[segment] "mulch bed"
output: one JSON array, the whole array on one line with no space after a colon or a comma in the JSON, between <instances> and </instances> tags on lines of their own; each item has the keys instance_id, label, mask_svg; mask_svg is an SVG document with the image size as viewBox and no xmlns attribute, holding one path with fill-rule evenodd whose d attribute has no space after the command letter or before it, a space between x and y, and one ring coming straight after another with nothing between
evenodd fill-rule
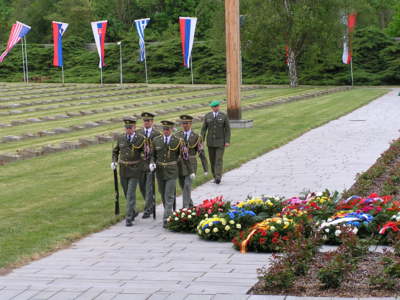
<instances>
[{"instance_id":1,"label":"mulch bed","mask_svg":"<svg viewBox=\"0 0 400 300\"><path fill-rule=\"evenodd\" d=\"M344 279L341 286L336 289L323 289L321 284L317 276L319 267L324 264L324 253L318 253L314 259L307 276L297 278L293 287L287 290L266 290L261 280L253 286L249 292L251 294L287 295L299 296L340 297L375 297L396 296L400 296L400 280L399 280L395 289L394 290L374 289L369 285L369 278L374 275L383 268L380 263L383 253L371 252L361 260L358 264L357 270L348 274Z\"/></svg>"}]
</instances>

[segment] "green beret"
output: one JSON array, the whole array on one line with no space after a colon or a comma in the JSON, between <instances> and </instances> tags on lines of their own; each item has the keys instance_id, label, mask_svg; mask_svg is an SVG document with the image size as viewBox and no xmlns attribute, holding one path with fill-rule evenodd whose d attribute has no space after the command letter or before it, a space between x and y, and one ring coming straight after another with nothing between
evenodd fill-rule
<instances>
[{"instance_id":1,"label":"green beret","mask_svg":"<svg viewBox=\"0 0 400 300\"><path fill-rule=\"evenodd\" d=\"M220 105L220 101L216 100L215 100L210 103L210 107L215 107Z\"/></svg>"}]
</instances>

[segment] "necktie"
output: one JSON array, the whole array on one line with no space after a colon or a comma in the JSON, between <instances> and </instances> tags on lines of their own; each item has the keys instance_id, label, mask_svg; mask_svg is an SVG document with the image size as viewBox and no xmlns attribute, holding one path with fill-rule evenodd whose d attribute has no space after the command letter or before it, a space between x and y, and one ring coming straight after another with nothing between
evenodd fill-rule
<instances>
[{"instance_id":1,"label":"necktie","mask_svg":"<svg viewBox=\"0 0 400 300\"><path fill-rule=\"evenodd\" d=\"M186 142L188 141L189 137L189 133L187 132L185 132L185 134L184 138Z\"/></svg>"},{"instance_id":2,"label":"necktie","mask_svg":"<svg viewBox=\"0 0 400 300\"><path fill-rule=\"evenodd\" d=\"M165 141L164 141L167 146L168 143L168 137L165 136Z\"/></svg>"},{"instance_id":3,"label":"necktie","mask_svg":"<svg viewBox=\"0 0 400 300\"><path fill-rule=\"evenodd\" d=\"M147 128L145 132L146 137L149 137L148 130Z\"/></svg>"}]
</instances>

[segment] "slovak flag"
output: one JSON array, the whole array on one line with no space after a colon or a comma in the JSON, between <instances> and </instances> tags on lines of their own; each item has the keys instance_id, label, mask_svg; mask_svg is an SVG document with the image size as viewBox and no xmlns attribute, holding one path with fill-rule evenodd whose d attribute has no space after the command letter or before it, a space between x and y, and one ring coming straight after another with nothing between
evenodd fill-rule
<instances>
[{"instance_id":1,"label":"slovak flag","mask_svg":"<svg viewBox=\"0 0 400 300\"><path fill-rule=\"evenodd\" d=\"M185 67L190 68L191 54L193 46L195 30L197 22L197 18L193 17L179 17L180 26L181 40L182 44L183 62Z\"/></svg>"},{"instance_id":2,"label":"slovak flag","mask_svg":"<svg viewBox=\"0 0 400 300\"><path fill-rule=\"evenodd\" d=\"M63 65L63 61L62 42L62 37L66 30L69 24L60 22L52 21L53 36L54 50L53 65L57 67L62 67Z\"/></svg>"},{"instance_id":3,"label":"slovak flag","mask_svg":"<svg viewBox=\"0 0 400 300\"><path fill-rule=\"evenodd\" d=\"M342 62L345 64L350 64L352 60L352 34L354 30L356 23L356 14L354 13L343 17L343 22L346 26L346 33L344 37L343 45L343 49Z\"/></svg>"},{"instance_id":4,"label":"slovak flag","mask_svg":"<svg viewBox=\"0 0 400 300\"><path fill-rule=\"evenodd\" d=\"M100 60L99 61L99 68L101 68L105 66L104 59L104 45L106 33L107 25L107 20L103 21L91 22L92 29L95 41L99 56Z\"/></svg>"},{"instance_id":5,"label":"slovak flag","mask_svg":"<svg viewBox=\"0 0 400 300\"><path fill-rule=\"evenodd\" d=\"M4 62L3 61L5 57L11 50L31 29L31 27L27 25L17 21L14 25L13 23L11 30L6 49L2 54L0 57L0 62Z\"/></svg>"}]
</instances>

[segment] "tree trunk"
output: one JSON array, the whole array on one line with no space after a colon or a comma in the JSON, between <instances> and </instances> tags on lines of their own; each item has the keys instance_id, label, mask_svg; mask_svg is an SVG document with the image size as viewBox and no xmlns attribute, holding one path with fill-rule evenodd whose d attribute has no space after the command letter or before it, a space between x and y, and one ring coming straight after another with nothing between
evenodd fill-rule
<instances>
[{"instance_id":1,"label":"tree trunk","mask_svg":"<svg viewBox=\"0 0 400 300\"><path fill-rule=\"evenodd\" d=\"M287 56L289 72L290 87L294 88L297 87L298 83L297 68L296 59L294 51L289 46L288 51L288 58Z\"/></svg>"}]
</instances>

